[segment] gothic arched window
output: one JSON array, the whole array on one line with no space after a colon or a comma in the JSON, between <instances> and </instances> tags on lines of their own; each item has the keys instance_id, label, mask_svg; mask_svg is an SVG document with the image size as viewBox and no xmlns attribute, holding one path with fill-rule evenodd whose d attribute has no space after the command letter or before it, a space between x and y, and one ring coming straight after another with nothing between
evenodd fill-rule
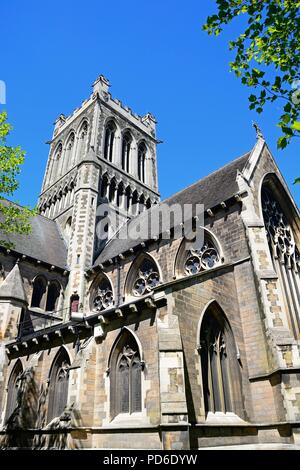
<instances>
[{"instance_id":1,"label":"gothic arched window","mask_svg":"<svg viewBox=\"0 0 300 470\"><path fill-rule=\"evenodd\" d=\"M88 122L86 121L84 121L81 126L79 132L79 139L77 155L77 161L80 161L83 154L86 140L88 131Z\"/></svg>"},{"instance_id":2,"label":"gothic arched window","mask_svg":"<svg viewBox=\"0 0 300 470\"><path fill-rule=\"evenodd\" d=\"M60 416L63 412L67 404L68 394L69 374L69 370L70 362L69 357L65 349L61 348L55 358L52 365L49 380L49 390L48 413L47 418L49 423L53 418Z\"/></svg>"},{"instance_id":3,"label":"gothic arched window","mask_svg":"<svg viewBox=\"0 0 300 470\"><path fill-rule=\"evenodd\" d=\"M139 144L138 151L138 177L140 181L144 183L145 181L145 169L146 151L147 153L146 145L142 142L143 143Z\"/></svg>"},{"instance_id":4,"label":"gothic arched window","mask_svg":"<svg viewBox=\"0 0 300 470\"><path fill-rule=\"evenodd\" d=\"M7 389L7 400L5 416L5 422L7 421L15 409L17 405L17 399L19 383L19 378L23 371L23 368L20 360L17 360L17 361L10 375L10 376Z\"/></svg>"},{"instance_id":5,"label":"gothic arched window","mask_svg":"<svg viewBox=\"0 0 300 470\"><path fill-rule=\"evenodd\" d=\"M114 301L113 296L112 288L109 280L105 277L100 277L100 279L95 281L96 283L92 290L91 299L91 309L98 312L102 311L112 306Z\"/></svg>"},{"instance_id":6,"label":"gothic arched window","mask_svg":"<svg viewBox=\"0 0 300 470\"><path fill-rule=\"evenodd\" d=\"M50 283L48 287L47 294L46 311L51 311L53 312L57 310L61 289L60 285L56 281Z\"/></svg>"},{"instance_id":7,"label":"gothic arched window","mask_svg":"<svg viewBox=\"0 0 300 470\"><path fill-rule=\"evenodd\" d=\"M221 263L220 256L217 249L211 239L205 234L204 242L200 249L191 249L187 251L186 259L184 265L184 270L186 275L190 275L199 273L200 271L204 271L215 267Z\"/></svg>"},{"instance_id":8,"label":"gothic arched window","mask_svg":"<svg viewBox=\"0 0 300 470\"><path fill-rule=\"evenodd\" d=\"M138 267L138 269L134 268L134 272L132 278L132 291L133 295L137 296L141 296L148 293L160 283L160 278L158 269L155 263L151 259L146 257L142 261Z\"/></svg>"},{"instance_id":9,"label":"gothic arched window","mask_svg":"<svg viewBox=\"0 0 300 470\"><path fill-rule=\"evenodd\" d=\"M54 152L54 158L53 158L51 163L50 164L49 171L48 182L51 183L53 179L54 176L55 178L60 171L61 160L62 152L63 148L61 143L59 143Z\"/></svg>"},{"instance_id":10,"label":"gothic arched window","mask_svg":"<svg viewBox=\"0 0 300 470\"><path fill-rule=\"evenodd\" d=\"M55 159L56 161L60 160L62 153L62 144L60 143L57 148L55 154Z\"/></svg>"},{"instance_id":11,"label":"gothic arched window","mask_svg":"<svg viewBox=\"0 0 300 470\"><path fill-rule=\"evenodd\" d=\"M117 189L116 179L115 181L114 177L110 183L109 192L109 198L108 196L109 202L110 202L114 203L116 198L116 187Z\"/></svg>"},{"instance_id":12,"label":"gothic arched window","mask_svg":"<svg viewBox=\"0 0 300 470\"><path fill-rule=\"evenodd\" d=\"M72 132L69 137L67 141L64 154L63 173L65 173L69 167L73 164L74 160L74 150L75 138L75 134L76 133Z\"/></svg>"},{"instance_id":13,"label":"gothic arched window","mask_svg":"<svg viewBox=\"0 0 300 470\"><path fill-rule=\"evenodd\" d=\"M31 307L44 308L45 300L46 296L47 284L46 280L42 277L41 276L37 276L34 281L33 283L33 287L31 303Z\"/></svg>"},{"instance_id":14,"label":"gothic arched window","mask_svg":"<svg viewBox=\"0 0 300 470\"><path fill-rule=\"evenodd\" d=\"M300 279L299 275L300 265L300 253L297 247L291 227L279 203L274 197L271 191L267 186L262 187L262 207L264 220L271 254L275 270L276 270L284 297L286 309L289 315L288 319L291 329L297 339L299 337L300 325Z\"/></svg>"},{"instance_id":15,"label":"gothic arched window","mask_svg":"<svg viewBox=\"0 0 300 470\"><path fill-rule=\"evenodd\" d=\"M130 168L130 156L132 139L131 135L128 131L123 134L122 141L122 150L121 161L122 169L127 172L129 172Z\"/></svg>"},{"instance_id":16,"label":"gothic arched window","mask_svg":"<svg viewBox=\"0 0 300 470\"><path fill-rule=\"evenodd\" d=\"M110 384L111 406L111 416L112 418L121 413L127 413L131 414L142 410L142 386L141 382L142 362L138 345L133 335L126 329L125 329L120 336L113 350L110 361Z\"/></svg>"},{"instance_id":17,"label":"gothic arched window","mask_svg":"<svg viewBox=\"0 0 300 470\"><path fill-rule=\"evenodd\" d=\"M67 240L68 241L69 241L71 233L72 221L72 217L69 217L66 222L64 231L65 237Z\"/></svg>"},{"instance_id":18,"label":"gothic arched window","mask_svg":"<svg viewBox=\"0 0 300 470\"><path fill-rule=\"evenodd\" d=\"M132 207L131 207L133 215L137 215L138 214L139 204L138 205L139 198L138 193L135 189L132 194Z\"/></svg>"},{"instance_id":19,"label":"gothic arched window","mask_svg":"<svg viewBox=\"0 0 300 470\"><path fill-rule=\"evenodd\" d=\"M220 308L213 304L207 310L202 321L200 335L200 348L202 377L205 411L208 412L232 412L239 408L238 404L241 400L239 377L237 354L231 329Z\"/></svg>"},{"instance_id":20,"label":"gothic arched window","mask_svg":"<svg viewBox=\"0 0 300 470\"><path fill-rule=\"evenodd\" d=\"M104 158L111 162L113 161L114 140L115 140L116 125L113 121L109 121L106 126L105 132L104 147Z\"/></svg>"}]
</instances>

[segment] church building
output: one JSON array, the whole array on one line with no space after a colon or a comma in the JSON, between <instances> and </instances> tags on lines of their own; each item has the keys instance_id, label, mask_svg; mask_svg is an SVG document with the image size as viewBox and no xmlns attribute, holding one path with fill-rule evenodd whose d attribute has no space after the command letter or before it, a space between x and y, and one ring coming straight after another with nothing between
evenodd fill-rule
<instances>
[{"instance_id":1,"label":"church building","mask_svg":"<svg viewBox=\"0 0 300 470\"><path fill-rule=\"evenodd\" d=\"M261 132L257 129L256 143L248 152L164 201L160 200L158 185L156 121L151 113L141 117L111 95L109 81L101 74L93 84L92 94L69 116L60 115L56 120L38 206L39 214L31 220L30 235L10 234L0 236L6 243L0 246L0 448L61 449L125 449L170 450L212 448L300 448L300 226L299 211ZM193 233L201 233L201 243L193 244L186 233L177 234L182 225L173 213L166 224L166 208L192 208L189 220ZM159 221L156 233L142 234L154 218ZM200 215L194 209L200 205L203 209Z\"/></svg>"}]
</instances>

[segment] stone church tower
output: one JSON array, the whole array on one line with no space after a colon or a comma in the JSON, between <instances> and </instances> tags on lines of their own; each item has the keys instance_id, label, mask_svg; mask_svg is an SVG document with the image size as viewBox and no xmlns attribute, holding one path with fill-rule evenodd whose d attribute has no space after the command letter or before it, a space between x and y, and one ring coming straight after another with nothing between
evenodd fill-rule
<instances>
[{"instance_id":1,"label":"stone church tower","mask_svg":"<svg viewBox=\"0 0 300 470\"><path fill-rule=\"evenodd\" d=\"M261 132L257 132L255 145L246 153L162 202L158 195L155 120L151 114L141 117L110 95L108 80L101 76L94 82L92 95L68 117L61 115L56 121L39 202L40 214L31 220L31 235L0 234L6 244L0 245L0 447L42 449L48 448L139 449L260 448L295 449L300 447L300 224L299 211ZM203 242L193 248L185 234L177 231L182 224L171 217L168 231L158 224L157 234L142 235L139 229L174 207L183 211L187 204L204 206L203 218L191 217L193 227L203 232ZM135 233L137 237L121 237L122 232Z\"/></svg>"},{"instance_id":2,"label":"stone church tower","mask_svg":"<svg viewBox=\"0 0 300 470\"><path fill-rule=\"evenodd\" d=\"M83 300L85 289L85 270L91 266L103 247L120 227L128 220L159 201L157 174L156 149L156 121L150 113L142 117L135 114L118 100L113 99L109 92L109 81L101 75L94 83L92 95L67 118L62 115L56 120L46 170L39 202L40 213L57 222L68 244L68 264L71 270L67 299L76 291ZM109 207L109 224L101 223L101 215L105 214L102 204ZM104 222L108 218L103 216Z\"/></svg>"}]
</instances>

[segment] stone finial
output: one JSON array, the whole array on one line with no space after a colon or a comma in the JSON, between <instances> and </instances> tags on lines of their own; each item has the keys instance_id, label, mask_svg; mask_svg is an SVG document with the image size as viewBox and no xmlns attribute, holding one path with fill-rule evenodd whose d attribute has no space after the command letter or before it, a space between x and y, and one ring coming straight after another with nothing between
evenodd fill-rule
<instances>
[{"instance_id":1,"label":"stone finial","mask_svg":"<svg viewBox=\"0 0 300 470\"><path fill-rule=\"evenodd\" d=\"M154 116L149 112L144 116L142 118L142 122L147 125L148 125L153 129L155 129L157 121L156 120Z\"/></svg>"},{"instance_id":2,"label":"stone finial","mask_svg":"<svg viewBox=\"0 0 300 470\"><path fill-rule=\"evenodd\" d=\"M252 121L252 125L256 132L256 135L257 139L261 139L264 140L264 137L261 130L259 126L256 122Z\"/></svg>"},{"instance_id":3,"label":"stone finial","mask_svg":"<svg viewBox=\"0 0 300 470\"><path fill-rule=\"evenodd\" d=\"M101 75L97 77L92 86L93 88L93 92L96 93L98 92L101 97L104 91L104 94L109 92L108 91L110 86L110 84L109 80L102 75Z\"/></svg>"},{"instance_id":4,"label":"stone finial","mask_svg":"<svg viewBox=\"0 0 300 470\"><path fill-rule=\"evenodd\" d=\"M60 114L55 121L54 124L55 129L61 127L66 121L66 116L64 114Z\"/></svg>"},{"instance_id":5,"label":"stone finial","mask_svg":"<svg viewBox=\"0 0 300 470\"><path fill-rule=\"evenodd\" d=\"M19 265L17 262L13 268L2 283L0 289L0 299L2 298L8 299L12 299L23 302L23 303L28 304L26 294L24 289L23 280L20 272Z\"/></svg>"}]
</instances>

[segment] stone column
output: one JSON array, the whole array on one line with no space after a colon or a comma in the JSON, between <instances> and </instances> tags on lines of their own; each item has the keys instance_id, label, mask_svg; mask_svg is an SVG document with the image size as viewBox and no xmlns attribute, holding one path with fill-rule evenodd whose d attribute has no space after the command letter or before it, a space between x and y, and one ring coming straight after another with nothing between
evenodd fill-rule
<instances>
[{"instance_id":1,"label":"stone column","mask_svg":"<svg viewBox=\"0 0 300 470\"><path fill-rule=\"evenodd\" d=\"M167 296L168 302L167 306L160 308L157 317L158 337L159 359L160 387L161 415L162 437L164 450L172 450L189 449L190 445L189 440L189 427L185 388L183 351L178 319L178 317L172 314L172 295Z\"/></svg>"}]
</instances>

